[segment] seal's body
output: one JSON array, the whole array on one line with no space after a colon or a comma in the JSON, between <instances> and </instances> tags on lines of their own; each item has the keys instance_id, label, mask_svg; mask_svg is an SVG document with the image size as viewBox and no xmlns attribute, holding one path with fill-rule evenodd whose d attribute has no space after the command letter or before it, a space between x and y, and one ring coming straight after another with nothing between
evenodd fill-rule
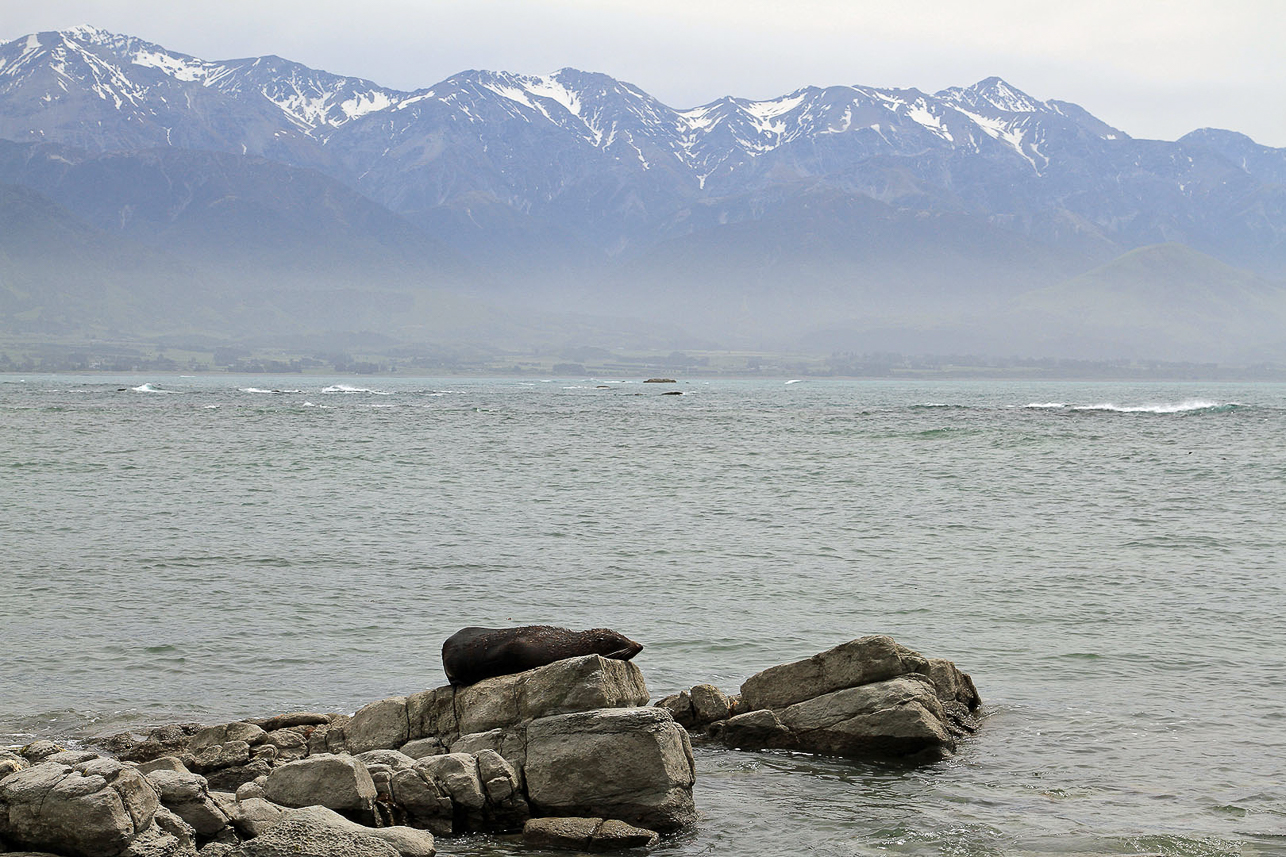
<instances>
[{"instance_id":1,"label":"seal's body","mask_svg":"<svg viewBox=\"0 0 1286 857\"><path fill-rule=\"evenodd\" d=\"M487 678L516 673L546 665L562 659L594 654L618 660L628 660L642 650L643 646L610 629L601 628L579 631L551 626L524 626L509 628L468 627L456 632L443 644L442 655L444 670L451 684L457 686L469 685Z\"/></svg>"}]
</instances>

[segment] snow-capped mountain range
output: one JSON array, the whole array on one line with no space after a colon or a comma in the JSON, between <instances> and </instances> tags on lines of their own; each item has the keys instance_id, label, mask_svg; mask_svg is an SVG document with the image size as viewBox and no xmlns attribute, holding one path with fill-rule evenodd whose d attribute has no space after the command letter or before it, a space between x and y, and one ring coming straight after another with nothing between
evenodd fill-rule
<instances>
[{"instance_id":1,"label":"snow-capped mountain range","mask_svg":"<svg viewBox=\"0 0 1286 857\"><path fill-rule=\"evenodd\" d=\"M621 283L629 270L665 271L675 282L771 280L803 245L822 248L806 262L832 293L867 294L841 284L856 265L904 283L908 295L953 293L967 304L977 282L1002 291L1073 275L1137 247L1174 241L1268 276L1286 275L1286 150L1264 147L1235 132L1203 129L1176 141L1136 140L1071 103L1033 98L998 77L937 92L857 86L810 86L768 101L729 97L679 110L612 76L567 68L542 76L468 70L424 89L404 92L273 57L206 61L130 36L81 27L22 36L0 44L0 138L27 146L0 159L0 181L34 188L102 227L137 220L141 202L86 201L95 186L124 186L125 162L148 149L268 160L277 168L256 168L257 182L302 184L333 201L354 190L515 288L552 279ZM215 162L175 156L127 168L162 171L157 188L203 182ZM937 270L921 276L925 255L913 246L956 247ZM342 191L299 179L299 169L320 171Z\"/></svg>"}]
</instances>

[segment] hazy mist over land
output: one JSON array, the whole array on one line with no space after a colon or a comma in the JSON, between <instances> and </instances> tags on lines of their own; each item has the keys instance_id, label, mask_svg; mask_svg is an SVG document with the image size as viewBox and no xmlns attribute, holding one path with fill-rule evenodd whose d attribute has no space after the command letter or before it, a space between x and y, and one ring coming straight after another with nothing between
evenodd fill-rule
<instances>
[{"instance_id":1,"label":"hazy mist over land","mask_svg":"<svg viewBox=\"0 0 1286 857\"><path fill-rule=\"evenodd\" d=\"M855 353L887 352L1237 363L1286 362L1286 150L1262 146L1235 131L1201 130L1173 142L1135 139L1071 103L1033 98L997 77L936 92L854 86L811 86L764 101L728 98L678 111L615 77L570 69L539 77L473 70L412 92L316 70L274 56L210 63L125 35L79 28L17 37L0 47L0 329L9 336L183 340L208 343L343 342L358 336L387 348L456 346L480 349L733 349Z\"/></svg>"}]
</instances>

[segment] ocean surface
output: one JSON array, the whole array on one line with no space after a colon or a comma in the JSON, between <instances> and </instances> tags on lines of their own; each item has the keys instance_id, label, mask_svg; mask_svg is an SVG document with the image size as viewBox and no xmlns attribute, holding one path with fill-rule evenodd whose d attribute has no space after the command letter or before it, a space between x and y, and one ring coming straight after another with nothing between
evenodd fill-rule
<instances>
[{"instance_id":1,"label":"ocean surface","mask_svg":"<svg viewBox=\"0 0 1286 857\"><path fill-rule=\"evenodd\" d=\"M866 634L885 633L927 655L948 657L972 675L985 701L985 725L952 759L919 769L779 753L697 750L699 827L657 849L656 855L1043 855L1047 854L1286 855L1286 385L692 380L670 387L613 379L571 380L0 375L0 746L43 737L73 739L175 720L213 722L301 709L351 712L366 702L442 684L440 643L460 626L546 623L613 627L647 646L637 659L656 698L705 681L733 692L748 675ZM483 837L439 841L445 855L516 854L507 841Z\"/></svg>"}]
</instances>

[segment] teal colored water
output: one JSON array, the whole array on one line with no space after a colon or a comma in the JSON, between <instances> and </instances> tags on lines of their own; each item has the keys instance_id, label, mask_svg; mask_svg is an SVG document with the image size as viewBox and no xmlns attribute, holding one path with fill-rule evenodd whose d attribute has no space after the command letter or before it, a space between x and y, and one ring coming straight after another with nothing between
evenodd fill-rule
<instances>
[{"instance_id":1,"label":"teal colored water","mask_svg":"<svg viewBox=\"0 0 1286 857\"><path fill-rule=\"evenodd\" d=\"M886 633L928 655L950 657L975 678L990 716L954 759L915 770L794 755L698 750L700 828L660 848L657 854L982 855L1069 854L1286 855L1286 385L691 381L667 397L657 385L579 381L349 378L0 376L0 745L42 736L75 737L179 719L210 722L298 709L342 710L442 683L440 642L460 626L540 623L614 627L647 645L638 660L656 697L708 680L731 692L750 674L865 634ZM507 853L504 842L442 840L444 854Z\"/></svg>"}]
</instances>

